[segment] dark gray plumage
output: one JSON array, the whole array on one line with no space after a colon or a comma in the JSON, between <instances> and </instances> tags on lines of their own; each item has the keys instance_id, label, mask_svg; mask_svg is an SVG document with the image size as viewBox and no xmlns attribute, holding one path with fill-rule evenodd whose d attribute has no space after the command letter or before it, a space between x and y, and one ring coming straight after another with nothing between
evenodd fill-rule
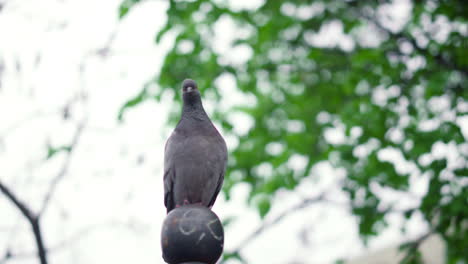
<instances>
[{"instance_id":1,"label":"dark gray plumage","mask_svg":"<svg viewBox=\"0 0 468 264\"><path fill-rule=\"evenodd\" d=\"M201 96L196 83L192 80L188 79L183 82L182 90L183 94L183 106L181 118L175 129L167 141L165 148L164 171L164 202L168 213L173 209L182 205L193 204L200 204L204 206L211 207L215 201L223 183L227 160L227 149L225 141L214 126L204 110L201 100Z\"/></svg>"}]
</instances>

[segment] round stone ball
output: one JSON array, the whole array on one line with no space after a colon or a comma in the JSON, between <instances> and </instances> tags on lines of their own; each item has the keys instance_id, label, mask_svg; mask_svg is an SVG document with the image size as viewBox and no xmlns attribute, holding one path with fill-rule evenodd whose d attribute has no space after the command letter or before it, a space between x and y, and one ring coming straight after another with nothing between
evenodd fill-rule
<instances>
[{"instance_id":1,"label":"round stone ball","mask_svg":"<svg viewBox=\"0 0 468 264\"><path fill-rule=\"evenodd\" d=\"M224 241L224 233L222 225L217 215L208 208L200 205L188 205L173 209L166 217L162 226L161 243L164 260L170 264L193 263L214 264L222 254Z\"/></svg>"}]
</instances>

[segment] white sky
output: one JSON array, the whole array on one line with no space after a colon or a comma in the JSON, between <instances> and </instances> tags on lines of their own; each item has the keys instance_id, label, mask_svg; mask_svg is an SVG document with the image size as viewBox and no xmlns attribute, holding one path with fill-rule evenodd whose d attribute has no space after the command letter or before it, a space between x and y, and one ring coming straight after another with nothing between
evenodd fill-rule
<instances>
[{"instance_id":1,"label":"white sky","mask_svg":"<svg viewBox=\"0 0 468 264\"><path fill-rule=\"evenodd\" d=\"M69 171L59 185L51 206L42 222L46 245L53 248L64 245L49 255L51 263L162 263L159 241L160 227L165 214L162 198L162 175L163 145L172 128L163 127L172 101L169 96L160 102L148 101L126 112L124 123L118 124L116 119L119 108L125 101L139 92L145 82L158 72L164 55L172 44L171 36L157 46L153 42L156 30L164 24L166 4L162 1L147 1L135 7L122 22L117 19L118 0L93 1L89 0L27 1L8 1L0 14L0 57L5 60L6 70L1 78L0 99L0 178L17 193L19 197L35 210L39 208L50 181L60 169L65 158L63 153L44 163L47 141L55 146L69 143L73 136L77 122L87 116L87 124L72 158ZM328 263L337 258L347 258L363 254L364 249L358 241L355 220L345 209L327 204L319 204L293 214L247 246L242 253L250 263L290 263L294 260L310 263ZM233 191L233 200L226 203L221 195L213 209L222 219L237 215L239 219L226 228L225 248L229 250L238 246L260 223L257 213L245 206L245 198L249 187L240 183ZM345 200L336 183L343 175L325 163L321 163L313 176L304 180L295 192L279 191L269 217L272 218L287 208L300 202L302 197L309 197L331 187L330 197L336 200ZM34 245L29 227L9 201L0 196L0 257L9 244L16 253L35 251ZM371 243L372 248L386 247L409 237L413 237L423 230L417 217L411 221L408 234L402 236L398 231L402 221L398 216L388 216L390 227ZM73 104L71 108L71 121L63 122L59 113L66 103L84 91L88 96L86 101ZM108 57L96 56L96 51L104 46L113 33L117 34ZM226 87L224 92L235 92L233 77L225 76L218 81ZM8 263L38 263L34 257L15 259ZM241 95L231 96L225 105L233 105L245 99ZM235 139L228 139L228 145L235 146ZM144 157L144 163L138 164L139 157ZM84 65L84 72L80 75L80 65ZM234 115L229 118L243 120Z\"/></svg>"}]
</instances>

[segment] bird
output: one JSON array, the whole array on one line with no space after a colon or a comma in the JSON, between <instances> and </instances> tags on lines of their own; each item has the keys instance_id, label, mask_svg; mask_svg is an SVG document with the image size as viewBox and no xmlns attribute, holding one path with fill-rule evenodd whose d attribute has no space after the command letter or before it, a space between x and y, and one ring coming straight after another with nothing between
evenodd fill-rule
<instances>
[{"instance_id":1,"label":"bird","mask_svg":"<svg viewBox=\"0 0 468 264\"><path fill-rule=\"evenodd\" d=\"M195 81L190 79L183 80L182 89L183 106L180 119L166 143L164 153L164 203L168 213L175 208L187 205L195 204L205 206L211 209L221 189L224 179L227 163L227 147L224 139L213 124L204 109L201 98L201 94Z\"/></svg>"}]
</instances>

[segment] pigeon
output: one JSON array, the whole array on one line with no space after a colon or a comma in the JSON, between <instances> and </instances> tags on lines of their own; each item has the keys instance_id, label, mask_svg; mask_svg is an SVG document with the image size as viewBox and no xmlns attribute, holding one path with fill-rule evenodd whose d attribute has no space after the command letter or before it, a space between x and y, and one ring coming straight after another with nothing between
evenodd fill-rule
<instances>
[{"instance_id":1,"label":"pigeon","mask_svg":"<svg viewBox=\"0 0 468 264\"><path fill-rule=\"evenodd\" d=\"M184 205L195 204L205 206L211 209L221 189L226 169L227 161L227 147L223 138L215 127L206 113L203 107L199 90L195 80L185 79L182 86L183 100L183 106L180 120L165 145L164 162L164 203L168 213L173 209Z\"/></svg>"}]
</instances>

